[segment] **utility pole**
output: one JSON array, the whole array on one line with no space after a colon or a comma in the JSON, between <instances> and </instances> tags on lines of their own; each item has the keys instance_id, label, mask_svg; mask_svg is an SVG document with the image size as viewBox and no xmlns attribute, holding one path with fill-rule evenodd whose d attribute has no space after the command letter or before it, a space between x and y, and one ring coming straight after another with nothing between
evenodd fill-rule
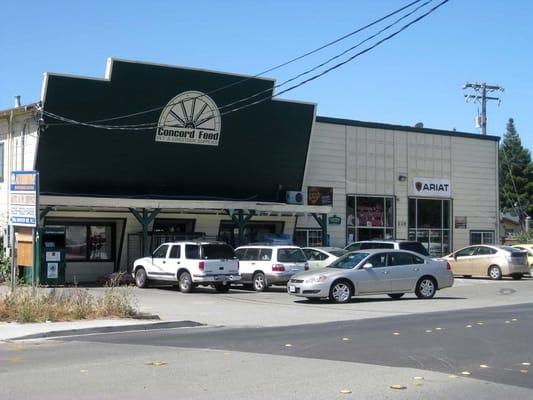
<instances>
[{"instance_id":1,"label":"utility pole","mask_svg":"<svg viewBox=\"0 0 533 400\"><path fill-rule=\"evenodd\" d=\"M480 114L476 119L476 126L481 128L482 132L482 136L487 134L487 123L486 106L487 100L498 100L498 106L501 102L500 98L496 97L487 96L487 93L498 91L504 91L504 88L498 85L488 85L485 83L467 83L463 86L463 90L469 88L474 90L477 94L465 94L464 97L466 102L472 101L474 102L479 101L482 106L481 116Z\"/></svg>"}]
</instances>

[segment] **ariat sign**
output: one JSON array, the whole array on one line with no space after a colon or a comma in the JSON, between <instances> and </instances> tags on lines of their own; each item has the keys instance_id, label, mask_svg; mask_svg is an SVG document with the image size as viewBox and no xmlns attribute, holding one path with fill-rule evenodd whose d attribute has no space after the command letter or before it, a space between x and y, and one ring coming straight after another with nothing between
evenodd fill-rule
<instances>
[{"instance_id":1,"label":"ariat sign","mask_svg":"<svg viewBox=\"0 0 533 400\"><path fill-rule=\"evenodd\" d=\"M220 114L218 108L212 99L206 94L196 91L187 91L176 96L167 103L160 117L156 133L155 141L190 144L218 146L220 137L221 123Z\"/></svg>"},{"instance_id":2,"label":"ariat sign","mask_svg":"<svg viewBox=\"0 0 533 400\"><path fill-rule=\"evenodd\" d=\"M443 197L447 198L451 197L451 188L450 181L442 179L427 178L419 177L415 177L413 180L413 196L430 197Z\"/></svg>"}]
</instances>

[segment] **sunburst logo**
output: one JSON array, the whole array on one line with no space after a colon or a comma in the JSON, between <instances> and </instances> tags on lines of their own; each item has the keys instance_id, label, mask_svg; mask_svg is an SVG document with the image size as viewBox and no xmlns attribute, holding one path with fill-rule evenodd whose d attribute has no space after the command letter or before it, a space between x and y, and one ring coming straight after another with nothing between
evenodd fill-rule
<instances>
[{"instance_id":1,"label":"sunburst logo","mask_svg":"<svg viewBox=\"0 0 533 400\"><path fill-rule=\"evenodd\" d=\"M176 96L167 103L160 116L156 133L155 141L166 142L205 145L218 146L220 137L221 125L221 120L220 113L216 104L208 95L198 91L187 91Z\"/></svg>"}]
</instances>

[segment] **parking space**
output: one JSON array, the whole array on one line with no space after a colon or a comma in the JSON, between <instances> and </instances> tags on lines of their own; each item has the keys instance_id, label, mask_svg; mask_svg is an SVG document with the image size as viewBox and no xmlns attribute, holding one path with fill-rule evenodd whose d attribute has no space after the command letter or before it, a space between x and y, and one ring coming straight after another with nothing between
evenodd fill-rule
<instances>
[{"instance_id":1,"label":"parking space","mask_svg":"<svg viewBox=\"0 0 533 400\"><path fill-rule=\"evenodd\" d=\"M439 291L433 300L419 300L412 293L399 300L393 300L386 296L377 296L355 297L347 304L333 304L326 301L315 303L288 295L285 288L281 286L272 288L268 291L259 293L241 288L233 288L227 293L218 293L210 288L198 288L194 293L184 294L170 287L164 287L143 289L133 288L132 293L136 300L140 311L157 315L163 320L190 320L217 326L248 326L255 327L292 325L373 318L420 313L426 313L508 305L533 302L533 279L527 278L520 281L505 279L498 281L476 278L470 279L456 279L454 287ZM104 289L92 287L91 291L98 292Z\"/></svg>"}]
</instances>

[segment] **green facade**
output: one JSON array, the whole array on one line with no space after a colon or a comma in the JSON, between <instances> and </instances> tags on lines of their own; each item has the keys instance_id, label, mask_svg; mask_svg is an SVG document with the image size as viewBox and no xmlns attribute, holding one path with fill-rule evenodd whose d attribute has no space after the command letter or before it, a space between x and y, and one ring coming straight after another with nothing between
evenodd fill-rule
<instances>
[{"instance_id":1,"label":"green facade","mask_svg":"<svg viewBox=\"0 0 533 400\"><path fill-rule=\"evenodd\" d=\"M109 130L64 123L47 116L39 140L36 163L41 179L41 194L79 196L185 199L220 199L278 201L278 186L291 190L301 190L314 114L315 105L284 101L269 100L222 116L219 146L160 142L155 142L155 130ZM154 108L159 109L149 113L101 123L111 125L157 123L164 106L178 94L189 91L206 92L219 107L262 91L271 96L274 84L272 80L252 78L243 81L243 76L165 66L113 60L111 80L104 80L56 75L48 75L43 107L45 111L78 121L93 121L120 116ZM231 84L235 86L212 93L216 89Z\"/></svg>"}]
</instances>

